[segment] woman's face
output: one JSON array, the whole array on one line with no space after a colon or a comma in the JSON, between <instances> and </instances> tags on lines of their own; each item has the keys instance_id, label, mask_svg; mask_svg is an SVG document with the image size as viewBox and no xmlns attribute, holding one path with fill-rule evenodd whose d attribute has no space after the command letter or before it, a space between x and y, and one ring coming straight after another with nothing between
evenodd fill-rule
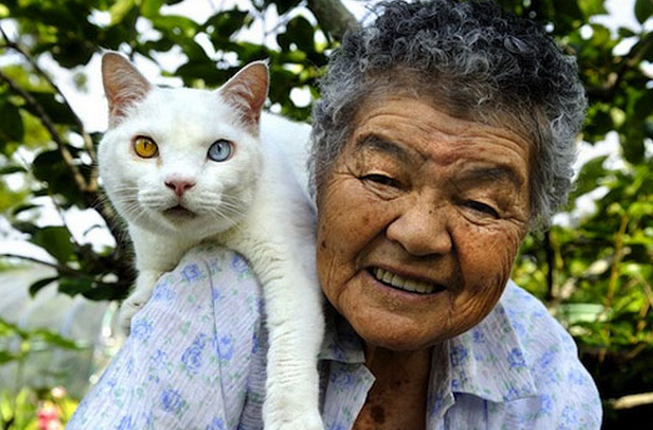
<instances>
[{"instance_id":1,"label":"woman's face","mask_svg":"<svg viewBox=\"0 0 653 430\"><path fill-rule=\"evenodd\" d=\"M360 107L351 136L318 191L318 239L317 266L320 283L331 304L346 318L368 345L398 350L415 350L427 347L466 331L482 320L496 304L508 280L516 253L527 230L528 212L528 173L529 145L523 137L510 131L452 117L430 104L408 97L387 95Z\"/></svg>"}]
</instances>

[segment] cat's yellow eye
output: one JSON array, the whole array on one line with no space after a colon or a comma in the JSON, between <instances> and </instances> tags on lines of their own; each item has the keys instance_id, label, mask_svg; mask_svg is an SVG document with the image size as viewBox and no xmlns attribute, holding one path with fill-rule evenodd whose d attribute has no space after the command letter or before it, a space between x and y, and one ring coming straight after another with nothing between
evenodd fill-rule
<instances>
[{"instance_id":1,"label":"cat's yellow eye","mask_svg":"<svg viewBox=\"0 0 653 430\"><path fill-rule=\"evenodd\" d=\"M155 142L151 139L147 137L143 136L139 136L134 139L134 149L137 155L143 158L151 158L157 155L158 151L158 147Z\"/></svg>"}]
</instances>

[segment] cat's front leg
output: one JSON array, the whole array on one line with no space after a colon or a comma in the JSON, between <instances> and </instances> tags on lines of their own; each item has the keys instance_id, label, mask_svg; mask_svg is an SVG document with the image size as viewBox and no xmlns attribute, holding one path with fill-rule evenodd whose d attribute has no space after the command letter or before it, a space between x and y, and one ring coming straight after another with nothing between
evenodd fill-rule
<instances>
[{"instance_id":1,"label":"cat's front leg","mask_svg":"<svg viewBox=\"0 0 653 430\"><path fill-rule=\"evenodd\" d=\"M196 243L158 234L142 229L135 225L128 225L136 256L136 268L138 272L135 289L123 303L120 310L119 319L120 326L125 333L129 335L132 318L146 303L152 295L155 286L160 276L176 266L185 252Z\"/></svg>"},{"instance_id":2,"label":"cat's front leg","mask_svg":"<svg viewBox=\"0 0 653 430\"><path fill-rule=\"evenodd\" d=\"M317 281L293 265L286 265L277 273L283 273L283 277L264 283L264 293L266 301L270 345L268 353L266 395L263 410L264 426L265 430L324 430L323 423L319 411L319 377L317 369L317 356L321 342L324 328L322 310L321 293L317 286Z\"/></svg>"},{"instance_id":3,"label":"cat's front leg","mask_svg":"<svg viewBox=\"0 0 653 430\"><path fill-rule=\"evenodd\" d=\"M156 282L163 272L151 270L146 270L140 272L137 278L136 287L132 293L124 300L121 306L119 316L119 324L124 334L130 334L131 323L132 319L137 312L139 312L152 295Z\"/></svg>"}]
</instances>

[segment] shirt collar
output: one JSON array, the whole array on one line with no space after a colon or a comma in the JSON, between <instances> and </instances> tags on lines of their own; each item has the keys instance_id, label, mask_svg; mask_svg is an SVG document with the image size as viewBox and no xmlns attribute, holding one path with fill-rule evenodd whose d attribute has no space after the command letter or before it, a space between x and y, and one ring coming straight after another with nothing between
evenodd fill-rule
<instances>
[{"instance_id":1,"label":"shirt collar","mask_svg":"<svg viewBox=\"0 0 653 430\"><path fill-rule=\"evenodd\" d=\"M452 392L471 394L493 402L504 402L526 397L537 395L537 391L533 376L526 362L526 354L520 342L518 334L501 300L487 317L471 330L447 341L447 348L450 383L448 384ZM510 282L507 289L511 288Z\"/></svg>"},{"instance_id":2,"label":"shirt collar","mask_svg":"<svg viewBox=\"0 0 653 430\"><path fill-rule=\"evenodd\" d=\"M363 345L362 341L347 321L339 315L337 311L327 303L325 307L325 334L318 357L319 360L327 360L353 364L365 362Z\"/></svg>"},{"instance_id":3,"label":"shirt collar","mask_svg":"<svg viewBox=\"0 0 653 430\"><path fill-rule=\"evenodd\" d=\"M526 397L537 395L534 379L525 361L525 353L520 343L518 335L503 304L501 299L490 314L474 328L445 342L442 348L433 354L431 370L430 399L441 404L444 399L452 397L452 393L461 393L470 394L494 402L504 402ZM365 359L362 341L345 319L340 316L331 306L327 306L326 315L326 331L319 356L319 360L329 360L347 363L364 363ZM506 289L511 288L511 281Z\"/></svg>"}]
</instances>

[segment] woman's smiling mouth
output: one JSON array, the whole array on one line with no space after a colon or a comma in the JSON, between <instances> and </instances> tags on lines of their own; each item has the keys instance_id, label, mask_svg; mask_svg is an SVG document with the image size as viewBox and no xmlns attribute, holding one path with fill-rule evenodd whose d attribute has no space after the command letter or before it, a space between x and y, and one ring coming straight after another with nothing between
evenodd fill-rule
<instances>
[{"instance_id":1,"label":"woman's smiling mouth","mask_svg":"<svg viewBox=\"0 0 653 430\"><path fill-rule=\"evenodd\" d=\"M378 267L373 267L368 269L368 272L378 281L390 287L411 293L422 294L431 294L446 290L443 286L435 284L407 278Z\"/></svg>"}]
</instances>

